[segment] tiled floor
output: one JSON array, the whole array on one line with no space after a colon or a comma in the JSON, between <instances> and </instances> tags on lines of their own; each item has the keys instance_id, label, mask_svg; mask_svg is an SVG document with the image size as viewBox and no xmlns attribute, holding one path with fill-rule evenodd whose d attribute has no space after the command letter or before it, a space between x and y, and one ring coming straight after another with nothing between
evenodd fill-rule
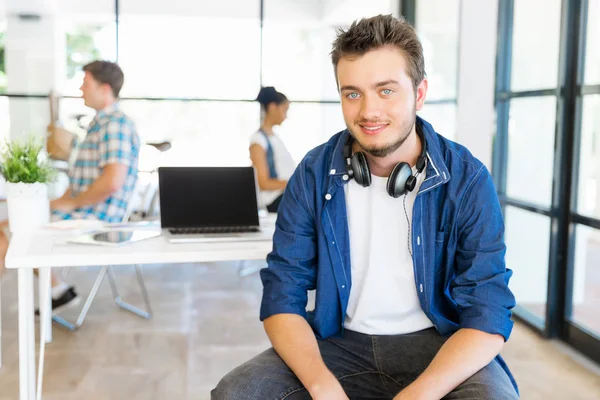
<instances>
[{"instance_id":1,"label":"tiled floor","mask_svg":"<svg viewBox=\"0 0 600 400\"><path fill-rule=\"evenodd\" d=\"M154 266L144 268L155 315L151 321L143 320L117 308L111 300L108 284L104 283L84 325L78 332L72 333L55 326L53 343L47 346L44 386L44 400L157 399L208 399L210 390L226 372L270 345L257 318L261 287L257 273L242 277L238 273L239 263L217 263L219 264ZM517 325L511 340L505 348L504 354L520 385L523 399L600 400L600 375L582 367L565 354L556 343L543 340L524 327ZM0 372L0 400L18 399L18 383L16 297L16 274L10 270L3 278L3 366ZM69 277L81 291L89 290L97 268L72 270ZM138 302L131 268L123 268L117 272L129 296Z\"/></svg>"}]
</instances>

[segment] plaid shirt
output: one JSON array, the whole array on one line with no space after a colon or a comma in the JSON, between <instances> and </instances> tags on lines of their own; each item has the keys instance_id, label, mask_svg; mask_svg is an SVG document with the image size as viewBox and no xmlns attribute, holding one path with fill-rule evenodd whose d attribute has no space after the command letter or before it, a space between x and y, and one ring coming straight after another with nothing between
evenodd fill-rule
<instances>
[{"instance_id":1,"label":"plaid shirt","mask_svg":"<svg viewBox=\"0 0 600 400\"><path fill-rule=\"evenodd\" d=\"M92 206L77 209L67 214L55 211L52 219L97 219L109 222L120 222L126 211L137 181L138 161L140 142L134 122L120 110L118 104L116 103L98 112L88 128L86 137L80 144L74 143L78 151L76 158L69 172L69 179L72 196L76 196L90 187L102 173L105 166L112 164L119 164L128 166L127 176L123 186L103 201Z\"/></svg>"}]
</instances>

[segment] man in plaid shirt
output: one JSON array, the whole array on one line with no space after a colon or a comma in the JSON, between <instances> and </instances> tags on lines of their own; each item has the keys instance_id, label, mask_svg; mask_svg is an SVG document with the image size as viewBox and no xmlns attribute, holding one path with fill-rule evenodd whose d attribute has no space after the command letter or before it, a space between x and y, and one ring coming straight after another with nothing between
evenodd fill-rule
<instances>
[{"instance_id":1,"label":"man in plaid shirt","mask_svg":"<svg viewBox=\"0 0 600 400\"><path fill-rule=\"evenodd\" d=\"M85 105L96 110L96 114L89 126L85 138L79 144L75 135L51 124L48 129L51 134L47 142L48 151L54 158L68 159L72 149L77 151L76 159L69 172L69 188L61 197L51 202L52 220L69 219L96 219L108 222L120 222L124 217L136 183L140 142L134 123L119 109L118 96L124 81L123 72L117 64L105 61L95 61L82 67L85 73L81 89ZM53 311L65 306L77 305L79 299L73 287L60 280L58 275L52 274L52 303ZM3 261L8 245L8 240L5 234L0 234L0 255Z\"/></svg>"}]
</instances>

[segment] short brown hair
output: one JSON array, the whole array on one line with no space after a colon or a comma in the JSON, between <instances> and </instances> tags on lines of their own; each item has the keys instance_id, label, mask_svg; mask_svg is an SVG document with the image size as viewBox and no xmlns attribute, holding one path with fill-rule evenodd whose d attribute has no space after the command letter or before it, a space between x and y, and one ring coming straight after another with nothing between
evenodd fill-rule
<instances>
[{"instance_id":1,"label":"short brown hair","mask_svg":"<svg viewBox=\"0 0 600 400\"><path fill-rule=\"evenodd\" d=\"M87 64L83 68L83 72L89 72L96 81L107 84L111 87L114 97L118 98L119 94L124 82L124 75L120 67L115 63L106 61L97 60Z\"/></svg>"},{"instance_id":2,"label":"short brown hair","mask_svg":"<svg viewBox=\"0 0 600 400\"><path fill-rule=\"evenodd\" d=\"M406 57L409 64L408 73L412 80L415 91L425 76L425 70L422 46L414 28L402 17L396 18L391 15L380 15L355 21L354 21L348 29L338 28L337 36L333 44L331 55L335 73L337 78L337 65L342 57L359 57L370 51L386 46L394 46L401 50Z\"/></svg>"}]
</instances>

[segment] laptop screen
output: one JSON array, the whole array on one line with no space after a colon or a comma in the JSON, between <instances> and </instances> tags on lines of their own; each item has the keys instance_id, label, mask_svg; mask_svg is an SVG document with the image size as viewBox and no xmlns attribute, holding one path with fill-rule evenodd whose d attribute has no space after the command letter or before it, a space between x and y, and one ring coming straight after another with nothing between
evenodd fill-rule
<instances>
[{"instance_id":1,"label":"laptop screen","mask_svg":"<svg viewBox=\"0 0 600 400\"><path fill-rule=\"evenodd\" d=\"M159 172L159 184L161 227L166 228L184 228L246 226L259 226L258 209L254 169L250 167L160 167Z\"/></svg>"}]
</instances>

